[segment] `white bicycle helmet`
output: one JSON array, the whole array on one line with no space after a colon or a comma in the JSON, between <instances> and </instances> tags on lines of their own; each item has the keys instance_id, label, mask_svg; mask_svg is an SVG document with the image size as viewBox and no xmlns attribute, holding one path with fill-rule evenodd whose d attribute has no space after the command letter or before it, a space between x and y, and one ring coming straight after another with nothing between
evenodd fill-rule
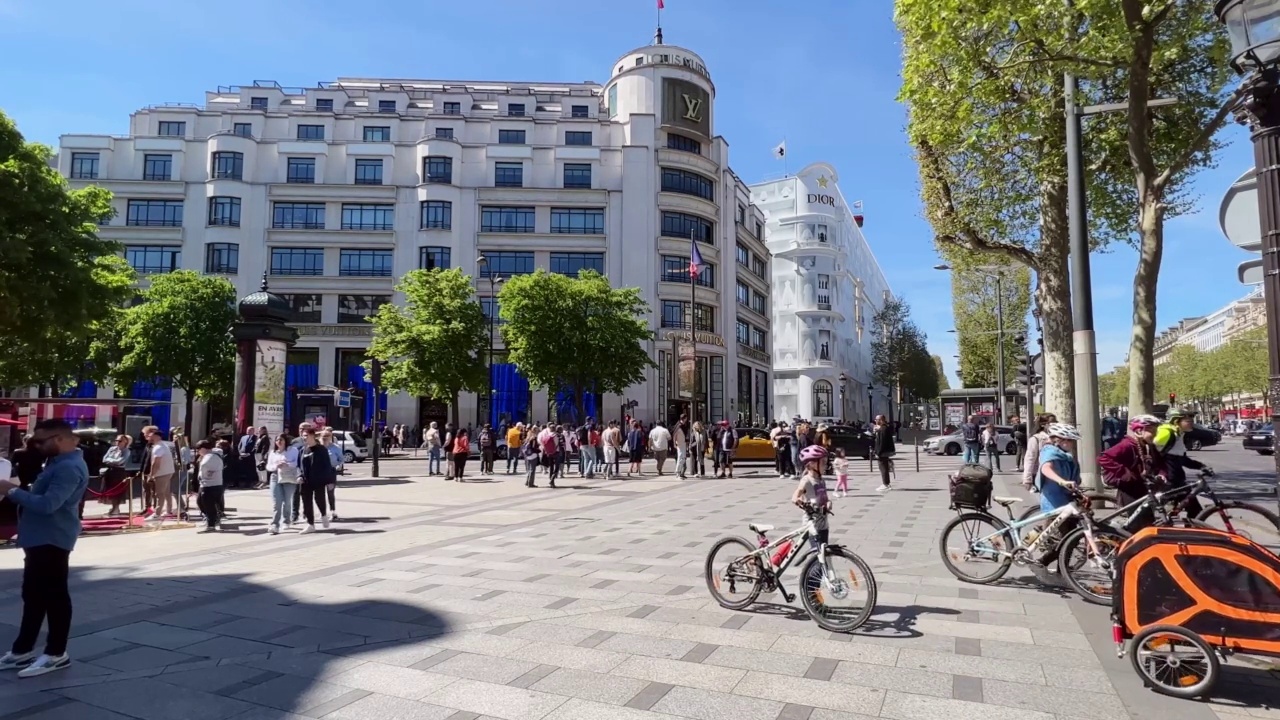
<instances>
[{"instance_id":1,"label":"white bicycle helmet","mask_svg":"<svg viewBox=\"0 0 1280 720\"><path fill-rule=\"evenodd\" d=\"M1161 421L1153 415L1144 414L1133 417L1129 421L1129 428L1133 431L1139 431L1145 428L1152 427L1156 427L1160 425Z\"/></svg>"},{"instance_id":2,"label":"white bicycle helmet","mask_svg":"<svg viewBox=\"0 0 1280 720\"><path fill-rule=\"evenodd\" d=\"M1046 430L1047 434L1052 438L1054 437L1062 439L1073 440L1079 440L1081 435L1073 425L1062 423L1051 423Z\"/></svg>"}]
</instances>

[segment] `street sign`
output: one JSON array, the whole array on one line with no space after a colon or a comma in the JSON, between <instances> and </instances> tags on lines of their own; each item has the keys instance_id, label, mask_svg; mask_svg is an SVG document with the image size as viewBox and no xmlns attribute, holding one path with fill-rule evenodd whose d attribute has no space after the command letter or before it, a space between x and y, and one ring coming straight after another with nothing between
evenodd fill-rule
<instances>
[{"instance_id":1,"label":"street sign","mask_svg":"<svg viewBox=\"0 0 1280 720\"><path fill-rule=\"evenodd\" d=\"M1247 285L1262 284L1264 275L1263 270L1263 262L1260 258L1242 263L1238 266L1238 276L1240 283Z\"/></svg>"},{"instance_id":2,"label":"street sign","mask_svg":"<svg viewBox=\"0 0 1280 720\"><path fill-rule=\"evenodd\" d=\"M336 405L340 408L349 408L351 404L351 395L350 391L340 390L336 392Z\"/></svg>"},{"instance_id":3,"label":"street sign","mask_svg":"<svg viewBox=\"0 0 1280 720\"><path fill-rule=\"evenodd\" d=\"M1224 234L1231 243L1246 251L1260 252L1262 247L1260 223L1258 211L1257 182L1254 168L1250 168L1228 189L1222 200L1219 215L1220 226Z\"/></svg>"}]
</instances>

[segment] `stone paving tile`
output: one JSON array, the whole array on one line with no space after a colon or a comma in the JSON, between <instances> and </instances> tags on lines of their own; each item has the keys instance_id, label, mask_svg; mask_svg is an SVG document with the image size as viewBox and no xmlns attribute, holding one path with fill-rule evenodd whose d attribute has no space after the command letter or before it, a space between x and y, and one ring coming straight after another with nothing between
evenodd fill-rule
<instances>
[{"instance_id":1,"label":"stone paving tile","mask_svg":"<svg viewBox=\"0 0 1280 720\"><path fill-rule=\"evenodd\" d=\"M615 706L575 698L569 700L544 717L543 720L671 720L669 715L623 707Z\"/></svg>"},{"instance_id":2,"label":"stone paving tile","mask_svg":"<svg viewBox=\"0 0 1280 720\"><path fill-rule=\"evenodd\" d=\"M896 665L899 648L881 645L870 645L859 642L838 642L827 639L812 638L783 635L770 647L770 651L813 657L820 657L892 666Z\"/></svg>"},{"instance_id":3,"label":"stone paving tile","mask_svg":"<svg viewBox=\"0 0 1280 720\"><path fill-rule=\"evenodd\" d=\"M353 688L415 700L421 699L428 694L461 680L454 677L413 669L373 663L365 663L330 678L329 682Z\"/></svg>"},{"instance_id":4,"label":"stone paving tile","mask_svg":"<svg viewBox=\"0 0 1280 720\"><path fill-rule=\"evenodd\" d=\"M422 698L424 702L514 720L539 720L569 700L563 696L469 680L460 679Z\"/></svg>"},{"instance_id":5,"label":"stone paving tile","mask_svg":"<svg viewBox=\"0 0 1280 720\"><path fill-rule=\"evenodd\" d=\"M531 642L509 634L500 636L491 635L481 632L467 632L465 633L450 633L429 638L425 644L441 648L494 656L506 656L527 645Z\"/></svg>"},{"instance_id":6,"label":"stone paving tile","mask_svg":"<svg viewBox=\"0 0 1280 720\"><path fill-rule=\"evenodd\" d=\"M623 654L600 650L594 648L576 647L547 643L534 642L527 645L507 655L512 659L583 670L602 671L609 671L623 663L627 656Z\"/></svg>"},{"instance_id":7,"label":"stone paving tile","mask_svg":"<svg viewBox=\"0 0 1280 720\"><path fill-rule=\"evenodd\" d=\"M136 647L131 649L101 657L94 661L94 664L117 671L131 671L152 668L160 668L189 661L201 659L201 656L186 653L174 652L153 647Z\"/></svg>"},{"instance_id":8,"label":"stone paving tile","mask_svg":"<svg viewBox=\"0 0 1280 720\"><path fill-rule=\"evenodd\" d=\"M681 640L624 633L618 633L598 644L596 649L634 655L674 659L679 659L695 648L697 643Z\"/></svg>"},{"instance_id":9,"label":"stone paving tile","mask_svg":"<svg viewBox=\"0 0 1280 720\"><path fill-rule=\"evenodd\" d=\"M702 663L746 670L754 670L798 677L803 677L812 663L813 658L805 656L735 647L729 646L719 646Z\"/></svg>"},{"instance_id":10,"label":"stone paving tile","mask_svg":"<svg viewBox=\"0 0 1280 720\"><path fill-rule=\"evenodd\" d=\"M289 650L272 653L268 658L255 658L244 661L243 665L259 669L321 680L326 680L366 663L363 659L348 658L322 653L302 653Z\"/></svg>"},{"instance_id":11,"label":"stone paving tile","mask_svg":"<svg viewBox=\"0 0 1280 720\"><path fill-rule=\"evenodd\" d=\"M870 687L942 697L952 697L952 675L908 668L840 661L830 678L834 682L865 687Z\"/></svg>"},{"instance_id":12,"label":"stone paving tile","mask_svg":"<svg viewBox=\"0 0 1280 720\"><path fill-rule=\"evenodd\" d=\"M904 649L898 656L897 665L902 668L911 668L936 672L1018 682L1028 684L1045 684L1045 675L1038 664L1030 662L955 654L941 653Z\"/></svg>"},{"instance_id":13,"label":"stone paving tile","mask_svg":"<svg viewBox=\"0 0 1280 720\"><path fill-rule=\"evenodd\" d=\"M199 691L165 684L148 678L139 678L58 690L60 694L89 705L145 720L172 720L177 717L186 720L221 720L254 708L249 703Z\"/></svg>"},{"instance_id":14,"label":"stone paving tile","mask_svg":"<svg viewBox=\"0 0 1280 720\"><path fill-rule=\"evenodd\" d=\"M90 717L94 720L130 720L130 716L124 715L101 708L92 706L77 702L69 702L41 710L36 710L29 714L22 714L23 720L86 720Z\"/></svg>"},{"instance_id":15,"label":"stone paving tile","mask_svg":"<svg viewBox=\"0 0 1280 720\"><path fill-rule=\"evenodd\" d=\"M983 640L981 641L982 656L987 657L1037 663L1047 666L1062 667L1078 667L1101 668L1101 663L1095 654L1090 650L1057 647L1046 645L1032 645Z\"/></svg>"},{"instance_id":16,"label":"stone paving tile","mask_svg":"<svg viewBox=\"0 0 1280 720\"><path fill-rule=\"evenodd\" d=\"M291 675L282 675L278 677L242 690L234 694L234 698L284 711L302 713L347 693L350 688Z\"/></svg>"},{"instance_id":17,"label":"stone paving tile","mask_svg":"<svg viewBox=\"0 0 1280 720\"><path fill-rule=\"evenodd\" d=\"M270 676L269 672L247 666L237 665L224 665L178 672L167 672L153 677L157 680L169 684L214 693L264 675Z\"/></svg>"},{"instance_id":18,"label":"stone paving tile","mask_svg":"<svg viewBox=\"0 0 1280 720\"><path fill-rule=\"evenodd\" d=\"M512 659L466 653L461 653L431 667L432 672L463 678L501 684L507 684L536 668L538 664Z\"/></svg>"},{"instance_id":19,"label":"stone paving tile","mask_svg":"<svg viewBox=\"0 0 1280 720\"><path fill-rule=\"evenodd\" d=\"M390 641L386 642L341 648L326 649L326 653L352 658L361 661L372 661L388 665L407 667L445 651L443 648L427 644L421 641Z\"/></svg>"},{"instance_id":20,"label":"stone paving tile","mask_svg":"<svg viewBox=\"0 0 1280 720\"><path fill-rule=\"evenodd\" d=\"M168 650L176 650L217 636L213 633L148 622L141 622L101 631L98 635L141 645ZM81 652L85 651L77 648Z\"/></svg>"},{"instance_id":21,"label":"stone paving tile","mask_svg":"<svg viewBox=\"0 0 1280 720\"><path fill-rule=\"evenodd\" d=\"M993 706L988 704L932 697L923 695L895 692L889 692L884 700L880 716L894 720L940 720L944 718L948 720L1054 720L1054 716L1047 713L1015 708Z\"/></svg>"},{"instance_id":22,"label":"stone paving tile","mask_svg":"<svg viewBox=\"0 0 1280 720\"><path fill-rule=\"evenodd\" d=\"M325 720L445 720L454 716L458 712L453 709L392 696L373 693L325 715Z\"/></svg>"},{"instance_id":23,"label":"stone paving tile","mask_svg":"<svg viewBox=\"0 0 1280 720\"><path fill-rule=\"evenodd\" d=\"M630 656L610 672L617 675L656 682L721 691L731 690L745 675L744 671L738 669L696 664L650 657Z\"/></svg>"},{"instance_id":24,"label":"stone paving tile","mask_svg":"<svg viewBox=\"0 0 1280 720\"><path fill-rule=\"evenodd\" d=\"M776 634L758 633L742 630L709 627L698 625L678 624L664 632L663 636L695 642L760 650L769 649L780 637Z\"/></svg>"},{"instance_id":25,"label":"stone paving tile","mask_svg":"<svg viewBox=\"0 0 1280 720\"><path fill-rule=\"evenodd\" d=\"M653 711L702 720L774 720L783 708L782 703L717 692L684 687L674 687L652 706Z\"/></svg>"},{"instance_id":26,"label":"stone paving tile","mask_svg":"<svg viewBox=\"0 0 1280 720\"><path fill-rule=\"evenodd\" d=\"M611 705L623 705L650 683L643 680L568 668L561 668L538 681L528 688L536 691L568 696Z\"/></svg>"},{"instance_id":27,"label":"stone paving tile","mask_svg":"<svg viewBox=\"0 0 1280 720\"><path fill-rule=\"evenodd\" d=\"M1129 720L1129 716L1122 703L1116 696L1084 692L1072 689L1038 686L992 680L984 683L984 699L988 704L1014 707L1051 713L1066 710L1071 716L1091 720Z\"/></svg>"},{"instance_id":28,"label":"stone paving tile","mask_svg":"<svg viewBox=\"0 0 1280 720\"><path fill-rule=\"evenodd\" d=\"M805 704L828 709L874 716L878 715L885 696L885 691L878 689L858 687L836 683L752 671L747 673L733 690L733 694L771 700L783 703Z\"/></svg>"}]
</instances>

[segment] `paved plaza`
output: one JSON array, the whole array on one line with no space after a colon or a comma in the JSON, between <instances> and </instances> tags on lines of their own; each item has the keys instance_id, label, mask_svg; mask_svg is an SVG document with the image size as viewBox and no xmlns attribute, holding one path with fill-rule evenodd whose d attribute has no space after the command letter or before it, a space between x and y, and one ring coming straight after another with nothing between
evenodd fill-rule
<instances>
[{"instance_id":1,"label":"paved plaza","mask_svg":"<svg viewBox=\"0 0 1280 720\"><path fill-rule=\"evenodd\" d=\"M1146 691L1125 661L1115 658L1106 609L1084 604L1016 569L997 586L979 587L954 580L938 560L937 533L950 516L945 477L955 458L923 458L918 474L909 448L900 455L896 490L880 494L865 464L857 463L850 497L837 499L831 535L872 563L880 588L878 611L867 625L850 636L823 631L775 593L742 613L722 609L710 598L703 579L704 558L713 540L727 534L746 536L750 520L790 528L801 518L787 503L794 484L757 467L732 480L656 478L614 480L567 478L557 490L523 488L523 476L498 475L462 484L422 476L426 461L410 458L386 460L380 478L368 477L369 463L356 466L337 491L339 519L327 533L267 535L267 492L230 491L227 532L211 535L185 529L83 539L72 557L75 612L71 669L28 681L0 675L0 719L63 720L362 720L656 720L673 717L706 720L965 720L1238 720L1280 717L1280 676L1231 663L1213 703L1172 700ZM9 643L19 617L20 551L0 550L0 642ZM1258 464L1235 448L1205 452L1205 460L1225 470L1227 460ZM1016 482L1012 475L999 475L1008 492Z\"/></svg>"}]
</instances>

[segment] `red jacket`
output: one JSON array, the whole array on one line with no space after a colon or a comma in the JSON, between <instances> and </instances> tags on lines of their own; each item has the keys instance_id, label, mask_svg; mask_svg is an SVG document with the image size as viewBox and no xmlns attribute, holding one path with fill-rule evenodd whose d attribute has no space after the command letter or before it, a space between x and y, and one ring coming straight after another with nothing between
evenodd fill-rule
<instances>
[{"instance_id":1,"label":"red jacket","mask_svg":"<svg viewBox=\"0 0 1280 720\"><path fill-rule=\"evenodd\" d=\"M1167 480L1168 474L1166 465L1162 456L1151 446L1144 447L1131 436L1126 436L1118 443L1099 455L1098 464L1105 483L1132 497L1138 497L1146 494L1146 487L1144 477L1154 475Z\"/></svg>"}]
</instances>

